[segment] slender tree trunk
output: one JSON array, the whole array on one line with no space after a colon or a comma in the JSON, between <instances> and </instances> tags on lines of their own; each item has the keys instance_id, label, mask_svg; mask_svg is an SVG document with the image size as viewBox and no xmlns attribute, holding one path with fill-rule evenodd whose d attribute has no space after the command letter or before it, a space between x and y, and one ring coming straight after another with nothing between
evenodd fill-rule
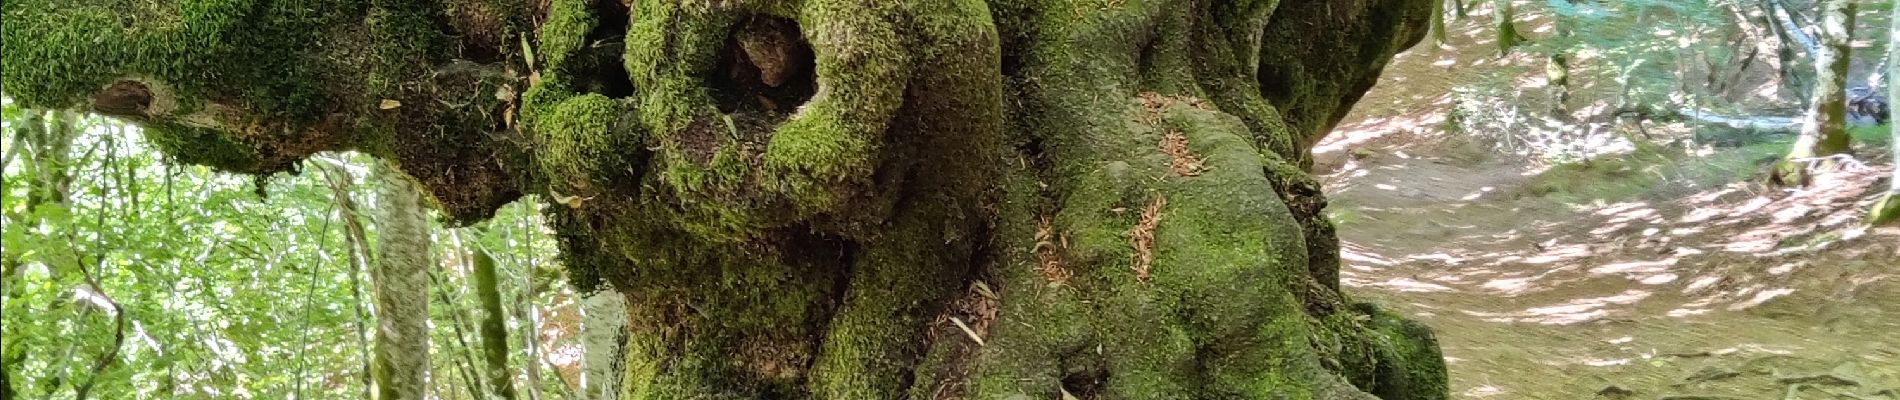
<instances>
[{"instance_id":1,"label":"slender tree trunk","mask_svg":"<svg viewBox=\"0 0 1900 400\"><path fill-rule=\"evenodd\" d=\"M1849 141L1846 132L1846 89L1851 33L1855 6L1851 0L1822 0L1820 44L1815 54L1816 78L1808 109L1804 115L1800 135L1776 172L1776 181L1785 184L1808 184L1809 164L1815 164L1814 158L1843 153L1849 150Z\"/></svg>"},{"instance_id":2,"label":"slender tree trunk","mask_svg":"<svg viewBox=\"0 0 1900 400\"><path fill-rule=\"evenodd\" d=\"M582 319L581 334L583 342L583 366L580 381L581 398L585 400L617 400L625 368L624 354L627 337L627 307L624 295L610 290L601 290L582 295L581 306Z\"/></svg>"},{"instance_id":3,"label":"slender tree trunk","mask_svg":"<svg viewBox=\"0 0 1900 400\"><path fill-rule=\"evenodd\" d=\"M1433 9L1431 17L1430 34L1433 40L1433 44L1437 46L1445 46L1449 35L1446 31L1446 16L1445 3L1452 0L1432 0L1433 4Z\"/></svg>"},{"instance_id":4,"label":"slender tree trunk","mask_svg":"<svg viewBox=\"0 0 1900 400\"><path fill-rule=\"evenodd\" d=\"M1515 17L1513 0L1494 0L1493 18L1496 31L1496 39L1498 47L1498 53L1500 57L1510 54L1513 48L1524 38L1518 31L1514 21Z\"/></svg>"},{"instance_id":5,"label":"slender tree trunk","mask_svg":"<svg viewBox=\"0 0 1900 400\"><path fill-rule=\"evenodd\" d=\"M1568 0L1550 0L1548 3L1554 11L1549 15L1555 32L1546 42L1552 43L1550 53L1546 60L1546 76L1550 89L1550 116L1567 121L1571 118L1567 105L1570 95L1570 60L1565 48L1571 41L1572 29L1568 13L1560 10L1576 5Z\"/></svg>"},{"instance_id":6,"label":"slender tree trunk","mask_svg":"<svg viewBox=\"0 0 1900 400\"><path fill-rule=\"evenodd\" d=\"M521 327L521 341L525 357L522 364L525 390L528 400L539 400L542 396L541 391L540 370L543 362L540 351L540 325L539 311L535 304L538 294L539 285L536 281L534 265L530 262L524 264L518 263L522 268L522 277L520 290L516 291L517 297L516 317Z\"/></svg>"},{"instance_id":7,"label":"slender tree trunk","mask_svg":"<svg viewBox=\"0 0 1900 400\"><path fill-rule=\"evenodd\" d=\"M457 372L461 375L465 385L464 389L472 397L478 397L485 396L488 391L480 373L475 371L481 368L475 361L473 353L477 351L474 347L469 344L465 330L469 329L463 312L457 300L449 295L446 284L440 279L440 274L432 272L430 276L432 285L438 301L452 308L448 312L451 318L451 333L454 337L457 345L460 360L456 365Z\"/></svg>"},{"instance_id":8,"label":"slender tree trunk","mask_svg":"<svg viewBox=\"0 0 1900 400\"><path fill-rule=\"evenodd\" d=\"M347 252L348 278L352 309L357 319L352 323L358 344L360 367L359 377L365 399L374 399L373 353L366 325L372 324L372 314L365 309L364 291L360 283L365 271L365 266L372 257L361 212L350 191L355 178L345 169L326 160L322 160L316 163L332 193L332 202L343 223Z\"/></svg>"},{"instance_id":9,"label":"slender tree trunk","mask_svg":"<svg viewBox=\"0 0 1900 400\"><path fill-rule=\"evenodd\" d=\"M1803 53L1812 58L1817 57L1821 47L1817 40L1811 36L1797 24L1778 0L1762 0L1760 6L1768 17L1770 27L1778 39L1777 58L1779 62L1780 92L1784 99L1794 99L1805 106L1812 100L1811 96L1814 84L1800 68ZM1815 63L1819 60L1809 60Z\"/></svg>"},{"instance_id":10,"label":"slender tree trunk","mask_svg":"<svg viewBox=\"0 0 1900 400\"><path fill-rule=\"evenodd\" d=\"M475 246L470 249L474 258L474 283L478 297L481 303L482 315L480 324L481 340L484 355L487 365L485 369L486 380L493 383L494 393L488 394L503 399L515 399L515 391L512 380L512 372L508 367L508 337L505 322L507 316L502 304L495 260L483 249Z\"/></svg>"},{"instance_id":11,"label":"slender tree trunk","mask_svg":"<svg viewBox=\"0 0 1900 400\"><path fill-rule=\"evenodd\" d=\"M378 324L376 332L374 371L378 400L419 400L424 398L430 366L430 345L428 304L429 286L428 273L433 267L428 220L415 184L388 162L378 161L372 172L378 195L378 256L372 269Z\"/></svg>"},{"instance_id":12,"label":"slender tree trunk","mask_svg":"<svg viewBox=\"0 0 1900 400\"><path fill-rule=\"evenodd\" d=\"M1889 126L1893 139L1889 145L1893 154L1892 161L1895 166L1889 181L1890 189L1873 207L1869 220L1872 225L1885 225L1900 221L1900 130ZM1885 63L1888 77L1900 76L1900 54L1894 53L1893 48L1900 45L1890 42ZM1890 22L1889 38L1900 38L1900 2L1894 2ZM1900 101L1900 84L1886 84L1889 101Z\"/></svg>"}]
</instances>

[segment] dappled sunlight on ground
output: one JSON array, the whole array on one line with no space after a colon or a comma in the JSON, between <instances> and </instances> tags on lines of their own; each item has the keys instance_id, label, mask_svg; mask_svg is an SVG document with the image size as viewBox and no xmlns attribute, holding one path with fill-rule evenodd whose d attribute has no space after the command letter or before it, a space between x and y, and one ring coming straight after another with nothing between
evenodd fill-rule
<instances>
[{"instance_id":1,"label":"dappled sunlight on ground","mask_svg":"<svg viewBox=\"0 0 1900 400\"><path fill-rule=\"evenodd\" d=\"M1882 149L1861 149L1862 165L1816 172L1813 186L1797 190L1768 189L1749 178L1771 154L1735 147L1677 146L1693 127L1684 122L1558 126L1549 118L1532 116L1502 131L1460 132L1451 111L1466 103L1457 90L1475 83L1498 86L1486 106L1521 114L1540 114L1551 102L1542 58L1522 52L1497 58L1488 1L1453 22L1448 47L1425 42L1396 58L1380 82L1315 150L1314 171L1322 176L1342 242L1341 281L1351 295L1390 305L1434 327L1451 368L1453 396L1468 399L1702 398L1900 399L1900 228L1869 229L1861 222L1893 163ZM1614 80L1574 70L1569 111L1577 116L1606 115L1614 109ZM1557 141L1600 160L1564 163L1522 156L1539 152L1499 146L1499 139ZM1728 100L1770 109L1779 94L1772 75L1741 80ZM1549 19L1533 12L1518 16L1520 31L1549 32ZM1664 24L1647 33L1659 38L1691 36ZM1834 378L1850 379L1855 385L1788 384ZM1586 65L1604 53L1573 53L1573 65Z\"/></svg>"},{"instance_id":2,"label":"dappled sunlight on ground","mask_svg":"<svg viewBox=\"0 0 1900 400\"><path fill-rule=\"evenodd\" d=\"M1867 341L1868 332L1900 332L1900 258L1900 228L1867 228L1861 221L1867 207L1884 186L1887 162L1881 159L1870 167L1819 172L1813 188L1783 191L1744 182L1699 188L1678 180L1642 193L1589 201L1525 190L1540 178L1522 166L1496 162L1462 163L1428 156L1367 156L1327 177L1342 238L1342 283L1358 294L1393 304L1436 327L1452 365L1456 395L1465 398L1586 398L1607 386L1675 393L1753 394L1776 385L1773 373L1828 369L1840 365L1895 365L1900 340ZM1684 377L1704 368L1733 368L1766 383L1723 386L1680 386ZM1529 369L1539 376L1590 376L1579 381L1543 380L1502 373ZM1882 382L1890 376L1869 373L1857 379ZM1859 296L1880 299L1841 303Z\"/></svg>"}]
</instances>

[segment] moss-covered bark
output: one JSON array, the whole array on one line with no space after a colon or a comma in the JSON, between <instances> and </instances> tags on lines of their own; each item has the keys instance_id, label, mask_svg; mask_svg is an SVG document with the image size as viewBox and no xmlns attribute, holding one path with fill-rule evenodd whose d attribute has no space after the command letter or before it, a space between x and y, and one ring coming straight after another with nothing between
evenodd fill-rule
<instances>
[{"instance_id":1,"label":"moss-covered bark","mask_svg":"<svg viewBox=\"0 0 1900 400\"><path fill-rule=\"evenodd\" d=\"M1389 57L1423 38L1433 7L1428 1L940 0L866 3L850 0L701 2L556 0L525 15L500 13L499 0L349 3L303 21L330 35L261 50L316 64L306 108L258 107L260 84L172 74L169 69L62 54L14 53L16 39L55 43L65 11L22 5L46 0L6 2L7 91L16 77L59 77L69 84L22 84L29 104L59 107L79 104L148 121L166 151L234 171L264 173L288 169L309 152L355 148L397 161L456 219L479 218L520 193L544 194L574 284L586 291L604 286L626 294L629 317L624 398L1053 398L1064 392L1083 398L1445 398L1445 375L1429 330L1340 293L1338 247L1318 183L1303 170L1309 149L1369 89ZM198 27L237 38L251 25L287 24L266 11L286 2L259 2L232 10L230 28ZM88 62L87 66L14 71L15 60ZM123 33L125 43L164 40L157 25ZM181 6L134 11L193 18L197 9ZM119 8L87 5L83 12L110 14Z\"/></svg>"},{"instance_id":2,"label":"moss-covered bark","mask_svg":"<svg viewBox=\"0 0 1900 400\"><path fill-rule=\"evenodd\" d=\"M1813 158L1844 153L1849 150L1849 137L1846 132L1846 85L1850 60L1849 56L1855 6L1851 1L1827 0L1821 2L1820 32L1815 50L1815 80L1807 110L1802 119L1801 131L1786 157L1776 167L1776 182L1808 184L1807 168L1814 163Z\"/></svg>"},{"instance_id":3,"label":"moss-covered bark","mask_svg":"<svg viewBox=\"0 0 1900 400\"><path fill-rule=\"evenodd\" d=\"M1869 220L1872 225L1881 225L1892 224L1900 220L1900 168L1896 168L1889 179L1890 191L1871 208ZM1900 53L1893 52L1890 46L1887 56L1886 64L1888 68L1886 76L1891 77L1900 76ZM1890 145L1894 160L1900 160L1900 129L1890 129L1894 139ZM1888 99L1900 99L1900 85L1888 84ZM1900 18L1891 18L1890 37L1900 37L1891 35L1900 32ZM1893 7L1894 15L1900 15L1900 2L1895 2Z\"/></svg>"},{"instance_id":4,"label":"moss-covered bark","mask_svg":"<svg viewBox=\"0 0 1900 400\"><path fill-rule=\"evenodd\" d=\"M434 267L426 213L416 186L407 176L386 163L378 163L372 171L377 193L378 252L371 273L373 283L377 324L373 368L377 400L424 399L430 370L429 311L429 269Z\"/></svg>"},{"instance_id":5,"label":"moss-covered bark","mask_svg":"<svg viewBox=\"0 0 1900 400\"><path fill-rule=\"evenodd\" d=\"M1515 16L1513 0L1494 0L1493 16L1496 35L1495 39L1498 47L1498 55L1502 57L1509 54L1524 38L1515 25Z\"/></svg>"},{"instance_id":6,"label":"moss-covered bark","mask_svg":"<svg viewBox=\"0 0 1900 400\"><path fill-rule=\"evenodd\" d=\"M501 299L495 260L488 254L487 250L477 247L471 252L474 260L473 276L482 311L479 324L482 352L485 363L482 380L493 384L493 393L485 393L486 397L512 400L516 398L513 382L513 375L508 362L508 337L505 324L506 315Z\"/></svg>"}]
</instances>

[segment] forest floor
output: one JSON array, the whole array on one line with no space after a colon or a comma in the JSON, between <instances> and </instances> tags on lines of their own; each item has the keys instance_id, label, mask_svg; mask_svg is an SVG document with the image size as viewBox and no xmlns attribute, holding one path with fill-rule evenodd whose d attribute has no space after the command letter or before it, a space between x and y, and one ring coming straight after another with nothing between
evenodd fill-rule
<instances>
[{"instance_id":1,"label":"forest floor","mask_svg":"<svg viewBox=\"0 0 1900 400\"><path fill-rule=\"evenodd\" d=\"M1816 182L1828 189L1764 195L1748 183L1696 187L1675 180L1639 192L1607 183L1610 192L1552 192L1540 184L1549 177L1524 174L1522 166L1504 162L1462 163L1451 157L1382 155L1363 159L1329 177L1344 250L1343 282L1355 294L1403 311L1434 327L1450 364L1454 395L1460 398L1581 399L1625 389L1635 398L1651 399L1674 395L1730 396L1743 399L1783 398L1792 384L1803 383L1796 398L1900 399L1900 251L1900 228L1867 229L1859 220L1881 188L1883 168L1825 174ZM1671 166L1614 172L1602 176L1651 173Z\"/></svg>"},{"instance_id":2,"label":"forest floor","mask_svg":"<svg viewBox=\"0 0 1900 400\"><path fill-rule=\"evenodd\" d=\"M1455 399L1900 399L1900 228L1868 228L1863 221L1868 207L1883 190L1893 161L1880 146L1858 146L1855 166L1819 172L1812 187L1795 190L1768 188L1756 180L1758 168L1785 148L1785 144L1701 149L1667 145L1670 129L1659 129L1655 144L1585 162L1561 164L1501 155L1481 140L1439 132L1450 88L1476 75L1541 70L1531 58L1485 60L1483 43L1463 42L1466 51L1431 49L1429 42L1398 58L1381 83L1317 152L1318 170L1326 181L1344 250L1342 280L1352 294L1404 312L1434 327L1448 361ZM1455 73L1446 64L1479 64Z\"/></svg>"}]
</instances>

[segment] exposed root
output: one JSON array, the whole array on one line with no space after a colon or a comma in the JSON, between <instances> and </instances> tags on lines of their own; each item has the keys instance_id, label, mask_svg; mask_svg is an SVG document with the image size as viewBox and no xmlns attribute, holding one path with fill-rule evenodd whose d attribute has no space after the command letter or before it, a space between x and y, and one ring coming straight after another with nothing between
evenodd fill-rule
<instances>
[{"instance_id":1,"label":"exposed root","mask_svg":"<svg viewBox=\"0 0 1900 400\"><path fill-rule=\"evenodd\" d=\"M1062 251L1068 248L1067 235L1057 235L1054 231L1052 220L1048 216L1044 216L1039 219L1035 238L1037 242L1035 248L1039 259L1037 271L1041 276L1053 286L1059 286L1065 284L1072 277L1072 273L1065 268L1062 261Z\"/></svg>"},{"instance_id":2,"label":"exposed root","mask_svg":"<svg viewBox=\"0 0 1900 400\"><path fill-rule=\"evenodd\" d=\"M1828 156L1789 158L1765 166L1763 173L1766 177L1766 184L1770 190L1780 188L1807 188L1813 184L1813 177L1817 171L1862 171L1870 168L1849 154L1837 154Z\"/></svg>"},{"instance_id":3,"label":"exposed root","mask_svg":"<svg viewBox=\"0 0 1900 400\"><path fill-rule=\"evenodd\" d=\"M1167 201L1164 196L1157 195L1151 203L1143 209L1137 225L1130 231L1131 243L1135 251L1132 267L1138 280L1145 283L1151 279L1150 269L1153 258L1154 234L1161 217L1161 212Z\"/></svg>"},{"instance_id":4,"label":"exposed root","mask_svg":"<svg viewBox=\"0 0 1900 400\"><path fill-rule=\"evenodd\" d=\"M1199 176L1205 169L1204 161L1192 153L1188 145L1186 136L1178 130L1169 130L1164 136L1160 144L1161 150L1173 158L1169 165L1173 171L1182 176Z\"/></svg>"}]
</instances>

